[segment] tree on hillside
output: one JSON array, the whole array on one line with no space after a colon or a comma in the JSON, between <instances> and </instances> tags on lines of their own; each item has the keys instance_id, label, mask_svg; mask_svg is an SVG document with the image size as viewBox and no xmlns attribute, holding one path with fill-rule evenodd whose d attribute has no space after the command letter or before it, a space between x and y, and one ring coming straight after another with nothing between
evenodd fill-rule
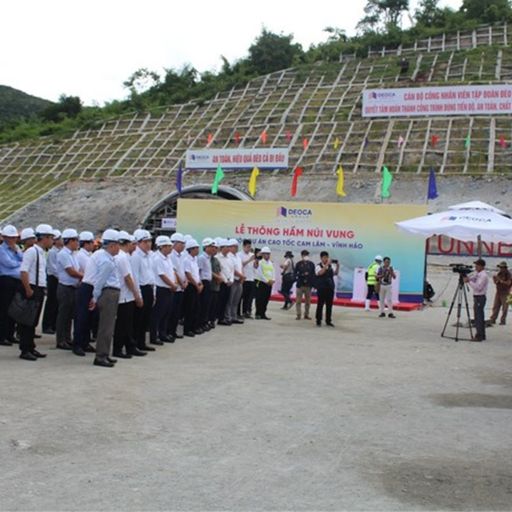
<instances>
[{"instance_id":1,"label":"tree on hillside","mask_svg":"<svg viewBox=\"0 0 512 512\"><path fill-rule=\"evenodd\" d=\"M156 85L160 82L160 77L157 73L146 68L140 68L131 75L123 84L124 87L129 89L132 95L140 94L148 90Z\"/></svg>"},{"instance_id":2,"label":"tree on hillside","mask_svg":"<svg viewBox=\"0 0 512 512\"><path fill-rule=\"evenodd\" d=\"M65 118L75 118L82 110L82 102L78 96L67 96L63 94L59 97L59 102L51 105L40 113L41 118L46 121L57 122L62 120Z\"/></svg>"},{"instance_id":3,"label":"tree on hillside","mask_svg":"<svg viewBox=\"0 0 512 512\"><path fill-rule=\"evenodd\" d=\"M512 10L510 1L506 0L464 0L460 9L464 14L466 18L477 21L480 23L491 23L503 21L508 21L512 20Z\"/></svg>"},{"instance_id":4,"label":"tree on hillside","mask_svg":"<svg viewBox=\"0 0 512 512\"><path fill-rule=\"evenodd\" d=\"M290 67L293 63L295 59L303 56L303 50L301 45L297 43L292 43L293 39L293 35L275 34L264 29L249 49L249 54L248 63L260 74L267 74L272 72Z\"/></svg>"},{"instance_id":5,"label":"tree on hillside","mask_svg":"<svg viewBox=\"0 0 512 512\"><path fill-rule=\"evenodd\" d=\"M358 23L358 28L364 32L373 31L386 30L389 28L396 28L401 26L401 17L403 12L408 10L409 0L368 0L364 8L365 15Z\"/></svg>"},{"instance_id":6,"label":"tree on hillside","mask_svg":"<svg viewBox=\"0 0 512 512\"><path fill-rule=\"evenodd\" d=\"M418 7L415 12L415 16L414 17L417 23L422 25L425 27L433 27L442 25L443 17L443 10L438 7L439 0L421 0Z\"/></svg>"}]
</instances>

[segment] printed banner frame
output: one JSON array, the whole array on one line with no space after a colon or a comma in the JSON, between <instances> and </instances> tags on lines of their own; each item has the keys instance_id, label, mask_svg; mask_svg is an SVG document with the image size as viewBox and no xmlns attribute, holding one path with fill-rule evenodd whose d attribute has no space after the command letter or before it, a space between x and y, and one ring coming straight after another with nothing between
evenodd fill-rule
<instances>
[{"instance_id":1,"label":"printed banner frame","mask_svg":"<svg viewBox=\"0 0 512 512\"><path fill-rule=\"evenodd\" d=\"M187 150L186 155L186 163L185 165L187 169L215 169L220 165L223 170L250 169L257 167L260 169L284 169L288 168L289 156L289 152L288 148L274 148L228 149L201 149L197 150L191 149Z\"/></svg>"}]
</instances>

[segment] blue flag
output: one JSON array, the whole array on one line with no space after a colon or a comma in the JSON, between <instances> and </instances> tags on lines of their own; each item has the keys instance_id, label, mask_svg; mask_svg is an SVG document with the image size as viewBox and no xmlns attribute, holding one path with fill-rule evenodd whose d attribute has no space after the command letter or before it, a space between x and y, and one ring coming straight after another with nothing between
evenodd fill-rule
<instances>
[{"instance_id":1,"label":"blue flag","mask_svg":"<svg viewBox=\"0 0 512 512\"><path fill-rule=\"evenodd\" d=\"M182 172L183 174L182 168L181 161L177 172L176 181L176 188L179 194L181 194L182 190Z\"/></svg>"},{"instance_id":2,"label":"blue flag","mask_svg":"<svg viewBox=\"0 0 512 512\"><path fill-rule=\"evenodd\" d=\"M430 171L428 185L428 194L427 198L428 200L437 198L438 196L436 181L435 173L434 168L431 168Z\"/></svg>"}]
</instances>

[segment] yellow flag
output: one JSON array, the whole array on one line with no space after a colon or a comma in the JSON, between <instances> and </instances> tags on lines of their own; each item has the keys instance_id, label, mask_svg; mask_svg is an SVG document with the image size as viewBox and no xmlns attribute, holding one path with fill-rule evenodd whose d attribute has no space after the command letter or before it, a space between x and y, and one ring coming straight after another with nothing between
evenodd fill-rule
<instances>
[{"instance_id":1,"label":"yellow flag","mask_svg":"<svg viewBox=\"0 0 512 512\"><path fill-rule=\"evenodd\" d=\"M340 140L337 136L336 138L333 145L335 151L336 150L337 150L340 144Z\"/></svg>"},{"instance_id":2,"label":"yellow flag","mask_svg":"<svg viewBox=\"0 0 512 512\"><path fill-rule=\"evenodd\" d=\"M254 197L256 193L257 183L257 178L260 172L258 168L254 167L251 173L251 175L249 181L248 188L249 194L253 197Z\"/></svg>"},{"instance_id":3,"label":"yellow flag","mask_svg":"<svg viewBox=\"0 0 512 512\"><path fill-rule=\"evenodd\" d=\"M342 165L340 164L337 171L338 179L336 189L336 193L338 196L345 197L346 195L344 191L344 173Z\"/></svg>"}]
</instances>

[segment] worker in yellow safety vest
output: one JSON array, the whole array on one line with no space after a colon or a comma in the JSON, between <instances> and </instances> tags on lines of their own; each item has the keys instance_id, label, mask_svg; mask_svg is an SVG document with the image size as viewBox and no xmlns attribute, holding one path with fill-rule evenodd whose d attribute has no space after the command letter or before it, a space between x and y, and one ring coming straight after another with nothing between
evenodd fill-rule
<instances>
[{"instance_id":1,"label":"worker in yellow safety vest","mask_svg":"<svg viewBox=\"0 0 512 512\"><path fill-rule=\"evenodd\" d=\"M378 255L374 257L374 261L369 265L366 274L367 294L365 302L365 310L368 311L370 310L370 303L371 299L375 296L376 300L379 301L378 286L378 281L377 274L380 267L382 263L382 256Z\"/></svg>"},{"instance_id":2,"label":"worker in yellow safety vest","mask_svg":"<svg viewBox=\"0 0 512 512\"><path fill-rule=\"evenodd\" d=\"M271 250L267 247L263 247L260 252L258 257L259 261L255 273L255 283L256 295L255 299L256 305L256 319L271 320L266 314L266 312L275 279L274 265L270 259Z\"/></svg>"}]
</instances>

